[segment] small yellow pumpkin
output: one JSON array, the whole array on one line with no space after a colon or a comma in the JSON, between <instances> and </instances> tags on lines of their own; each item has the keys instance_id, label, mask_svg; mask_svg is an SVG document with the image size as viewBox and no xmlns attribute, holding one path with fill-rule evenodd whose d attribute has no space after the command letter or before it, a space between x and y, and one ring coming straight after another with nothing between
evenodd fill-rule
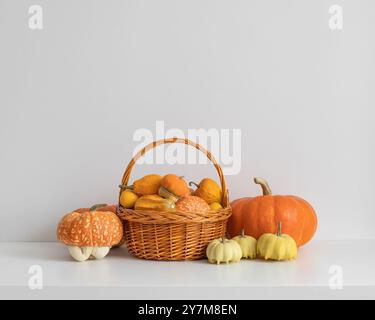
<instances>
[{"instance_id":1,"label":"small yellow pumpkin","mask_svg":"<svg viewBox=\"0 0 375 320\"><path fill-rule=\"evenodd\" d=\"M223 209L223 208L221 204L217 202L214 202L209 205L211 209L211 210L216 211Z\"/></svg>"},{"instance_id":2,"label":"small yellow pumpkin","mask_svg":"<svg viewBox=\"0 0 375 320\"><path fill-rule=\"evenodd\" d=\"M257 255L257 240L254 238L250 236L244 234L244 230L242 230L241 235L235 236L232 240L236 241L240 246L242 251L242 258L249 259L255 259Z\"/></svg>"},{"instance_id":3,"label":"small yellow pumpkin","mask_svg":"<svg viewBox=\"0 0 375 320\"><path fill-rule=\"evenodd\" d=\"M172 200L163 198L158 195L154 194L156 195L147 195L140 197L135 203L135 207L134 205L135 210L141 210L162 211L175 211L175 204Z\"/></svg>"},{"instance_id":4,"label":"small yellow pumpkin","mask_svg":"<svg viewBox=\"0 0 375 320\"><path fill-rule=\"evenodd\" d=\"M148 195L157 194L160 187L162 178L160 175L156 174L149 174L135 181L133 185L128 186L124 185L120 185L120 188L133 190L135 194L142 195Z\"/></svg>"},{"instance_id":5,"label":"small yellow pumpkin","mask_svg":"<svg viewBox=\"0 0 375 320\"><path fill-rule=\"evenodd\" d=\"M260 256L267 260L267 259L278 260L291 260L297 258L297 246L295 240L290 236L286 234L281 234L281 222L278 222L276 234L268 233L262 235L258 240L257 247L257 251Z\"/></svg>"},{"instance_id":6,"label":"small yellow pumpkin","mask_svg":"<svg viewBox=\"0 0 375 320\"><path fill-rule=\"evenodd\" d=\"M224 238L220 238L211 241L208 245L206 252L207 257L209 263L214 263L218 264L222 263L239 262L242 256L241 246L235 241Z\"/></svg>"},{"instance_id":7,"label":"small yellow pumpkin","mask_svg":"<svg viewBox=\"0 0 375 320\"><path fill-rule=\"evenodd\" d=\"M220 187L214 180L209 178L204 178L199 184L199 185L194 182L190 182L189 184L190 186L195 185L197 188L194 193L194 195L199 197L203 199L209 204L216 202L221 203L222 201L222 192Z\"/></svg>"},{"instance_id":8,"label":"small yellow pumpkin","mask_svg":"<svg viewBox=\"0 0 375 320\"><path fill-rule=\"evenodd\" d=\"M121 192L120 201L121 206L125 208L130 209L134 208L134 206L139 196L132 191L128 189L125 190Z\"/></svg>"}]
</instances>

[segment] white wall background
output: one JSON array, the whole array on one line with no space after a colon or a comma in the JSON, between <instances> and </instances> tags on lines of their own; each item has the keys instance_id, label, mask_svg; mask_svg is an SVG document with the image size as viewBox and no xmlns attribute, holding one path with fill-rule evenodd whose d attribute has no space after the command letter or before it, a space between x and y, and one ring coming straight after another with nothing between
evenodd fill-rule
<instances>
[{"instance_id":1,"label":"white wall background","mask_svg":"<svg viewBox=\"0 0 375 320\"><path fill-rule=\"evenodd\" d=\"M55 228L61 215L75 208L98 202L116 202L120 178L137 142L133 141L133 132L139 128L155 129L155 120L163 120L168 128L242 129L242 169L240 174L227 177L232 199L242 196L259 194L259 190L251 184L250 178L255 175L267 177L275 193L296 193L312 202L320 219L316 239L364 238L375 237L375 216L374 207L375 175L374 127L375 79L375 5L374 1L228 0L140 0L92 1L0 0L0 241L55 241ZM196 180L203 176L215 174L211 167L199 165L168 167L138 166L134 173L136 177L154 170L180 172ZM28 28L28 7L33 4L41 4L44 10L44 30L34 32ZM344 7L344 30L333 31L328 28L328 7L338 3Z\"/></svg>"}]
</instances>

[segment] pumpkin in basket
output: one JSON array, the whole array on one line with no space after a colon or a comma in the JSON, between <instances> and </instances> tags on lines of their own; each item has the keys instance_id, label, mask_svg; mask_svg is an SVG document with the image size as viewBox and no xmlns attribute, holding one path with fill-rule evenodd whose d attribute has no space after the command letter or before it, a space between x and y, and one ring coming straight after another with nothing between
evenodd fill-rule
<instances>
[{"instance_id":1,"label":"pumpkin in basket","mask_svg":"<svg viewBox=\"0 0 375 320\"><path fill-rule=\"evenodd\" d=\"M216 202L213 202L209 205L212 211L218 211L222 209L223 209L223 207L220 203Z\"/></svg>"},{"instance_id":2,"label":"pumpkin in basket","mask_svg":"<svg viewBox=\"0 0 375 320\"><path fill-rule=\"evenodd\" d=\"M149 211L147 210L156 211L175 211L175 203L174 201L170 199L166 199L158 195L147 195L140 197L135 203L134 210L142 210Z\"/></svg>"},{"instance_id":3,"label":"pumpkin in basket","mask_svg":"<svg viewBox=\"0 0 375 320\"><path fill-rule=\"evenodd\" d=\"M199 184L199 185L192 181L188 183L191 187L193 185L197 187L198 188L194 191L193 195L197 196L205 200L209 205L216 202L220 204L222 201L222 192L220 187L214 180L209 178L204 178Z\"/></svg>"},{"instance_id":4,"label":"pumpkin in basket","mask_svg":"<svg viewBox=\"0 0 375 320\"><path fill-rule=\"evenodd\" d=\"M180 198L176 203L176 211L185 212L200 212L204 213L205 212L209 212L211 209L207 202L201 198L196 196L187 196Z\"/></svg>"},{"instance_id":5,"label":"pumpkin in basket","mask_svg":"<svg viewBox=\"0 0 375 320\"><path fill-rule=\"evenodd\" d=\"M261 178L255 178L254 182L260 185L264 195L252 198L248 197L235 200L231 203L232 211L232 216L228 219L227 232L232 236L239 234L243 228L245 233L257 239L264 233L276 233L277 222L282 222L284 232L290 235L296 242L298 246L301 246L309 241L313 236L317 227L317 218L314 210L310 204L300 197L289 195L273 195L266 181Z\"/></svg>"},{"instance_id":6,"label":"pumpkin in basket","mask_svg":"<svg viewBox=\"0 0 375 320\"><path fill-rule=\"evenodd\" d=\"M88 209L79 209L64 216L59 223L57 229L57 237L59 241L68 246L69 253L76 261L84 261L90 258L100 259L105 257L108 253L111 247L118 244L122 240L123 232L122 222L113 211L113 206L101 205L96 205Z\"/></svg>"},{"instance_id":7,"label":"pumpkin in basket","mask_svg":"<svg viewBox=\"0 0 375 320\"><path fill-rule=\"evenodd\" d=\"M119 187L123 189L129 189L133 190L135 194L142 195L150 195L155 194L157 193L159 188L160 188L162 178L160 175L156 174L149 174L135 181L134 181L133 185L128 186L126 185L120 185Z\"/></svg>"},{"instance_id":8,"label":"pumpkin in basket","mask_svg":"<svg viewBox=\"0 0 375 320\"><path fill-rule=\"evenodd\" d=\"M190 190L185 180L181 177L174 174L167 174L162 178L161 182L161 186L162 190L165 189L165 190L179 198L180 197L186 196L190 194ZM161 191L159 189L159 195Z\"/></svg>"},{"instance_id":9,"label":"pumpkin in basket","mask_svg":"<svg viewBox=\"0 0 375 320\"><path fill-rule=\"evenodd\" d=\"M131 190L127 189L126 189L121 192L121 193L119 201L121 206L122 206L125 208L130 209L134 208L134 206L139 197L138 196L138 195Z\"/></svg>"}]
</instances>

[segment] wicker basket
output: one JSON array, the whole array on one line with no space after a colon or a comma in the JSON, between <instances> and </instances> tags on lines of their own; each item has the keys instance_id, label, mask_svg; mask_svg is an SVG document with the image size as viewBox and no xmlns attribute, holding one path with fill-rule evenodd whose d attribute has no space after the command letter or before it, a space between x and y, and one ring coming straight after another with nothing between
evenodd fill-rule
<instances>
[{"instance_id":1,"label":"wicker basket","mask_svg":"<svg viewBox=\"0 0 375 320\"><path fill-rule=\"evenodd\" d=\"M213 157L211 153L199 145L187 139L172 138L155 141L146 146L133 157L129 163L122 178L122 185L128 185L130 174L137 160L141 157L148 151L162 144L175 143L181 143L190 145L203 152L214 165L218 173L223 193L222 209L218 211L202 212L177 212L143 211L139 210L125 209L119 204L117 212L119 217L124 220L125 242L130 253L140 258L155 260L194 260L204 258L207 245L211 240L224 236L226 232L226 227L227 221L231 213L228 197L228 193L224 177L220 166Z\"/></svg>"}]
</instances>

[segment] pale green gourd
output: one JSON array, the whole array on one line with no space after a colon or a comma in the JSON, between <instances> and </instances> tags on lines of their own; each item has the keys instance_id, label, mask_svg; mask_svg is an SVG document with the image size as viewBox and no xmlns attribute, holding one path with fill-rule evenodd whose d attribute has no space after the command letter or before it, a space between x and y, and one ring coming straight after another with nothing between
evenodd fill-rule
<instances>
[{"instance_id":1,"label":"pale green gourd","mask_svg":"<svg viewBox=\"0 0 375 320\"><path fill-rule=\"evenodd\" d=\"M278 260L291 260L297 258L297 246L295 240L290 236L286 234L281 234L281 222L278 222L277 234L267 233L262 235L258 240L257 247L257 251L259 255L265 259Z\"/></svg>"},{"instance_id":2,"label":"pale green gourd","mask_svg":"<svg viewBox=\"0 0 375 320\"><path fill-rule=\"evenodd\" d=\"M243 229L241 234L231 239L235 241L240 245L242 252L242 258L249 259L255 259L257 255L257 240L254 238L250 236L244 234L244 230Z\"/></svg>"},{"instance_id":3,"label":"pale green gourd","mask_svg":"<svg viewBox=\"0 0 375 320\"><path fill-rule=\"evenodd\" d=\"M239 262L242 256L241 246L235 241L224 238L220 238L211 241L208 245L206 252L207 257L209 263L214 263L218 264L222 263Z\"/></svg>"}]
</instances>

